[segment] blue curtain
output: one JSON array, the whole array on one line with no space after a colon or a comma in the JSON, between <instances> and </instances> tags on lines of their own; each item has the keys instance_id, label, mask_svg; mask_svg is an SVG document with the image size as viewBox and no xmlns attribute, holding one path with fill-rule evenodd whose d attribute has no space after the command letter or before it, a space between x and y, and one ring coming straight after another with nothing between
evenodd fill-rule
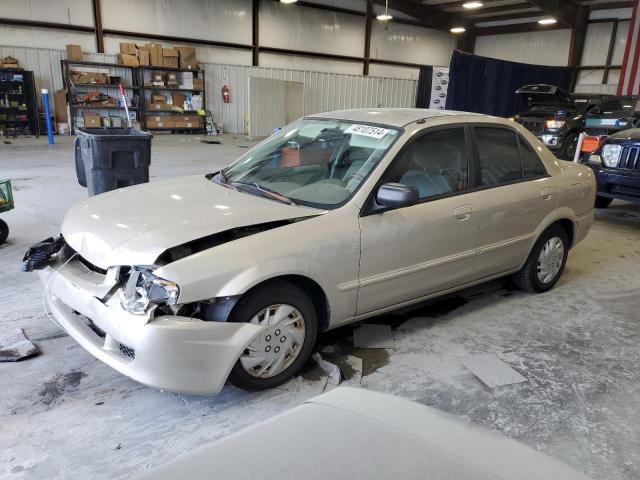
<instances>
[{"instance_id":1,"label":"blue curtain","mask_svg":"<svg viewBox=\"0 0 640 480\"><path fill-rule=\"evenodd\" d=\"M433 70L433 66L421 66L420 69L417 89L416 102L416 108L429 108L430 104L432 84Z\"/></svg>"},{"instance_id":2,"label":"blue curtain","mask_svg":"<svg viewBox=\"0 0 640 480\"><path fill-rule=\"evenodd\" d=\"M568 90L571 76L571 69L566 67L554 67L534 65L501 60L454 51L451 62L446 108L450 110L455 110L481 113L504 117L510 116L523 109L522 100L514 92L520 87L527 84L541 83L555 85Z\"/></svg>"}]
</instances>

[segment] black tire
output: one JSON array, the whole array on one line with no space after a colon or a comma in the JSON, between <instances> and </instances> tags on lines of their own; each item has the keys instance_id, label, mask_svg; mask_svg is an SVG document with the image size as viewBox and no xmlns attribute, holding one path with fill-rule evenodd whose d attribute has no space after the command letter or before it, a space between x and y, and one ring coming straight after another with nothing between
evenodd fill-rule
<instances>
[{"instance_id":1,"label":"black tire","mask_svg":"<svg viewBox=\"0 0 640 480\"><path fill-rule=\"evenodd\" d=\"M568 134L562 146L560 153L560 158L566 160L572 161L574 157L577 146L578 138L578 134L574 132L569 134Z\"/></svg>"},{"instance_id":2,"label":"black tire","mask_svg":"<svg viewBox=\"0 0 640 480\"><path fill-rule=\"evenodd\" d=\"M0 220L0 244L2 244L7 240L9 233L9 228L8 224L1 219Z\"/></svg>"},{"instance_id":3,"label":"black tire","mask_svg":"<svg viewBox=\"0 0 640 480\"><path fill-rule=\"evenodd\" d=\"M306 293L298 287L285 281L274 281L258 287L248 293L240 299L230 314L228 322L248 322L260 311L272 305L281 304L288 304L296 308L304 318L305 330L305 337L302 347L298 356L289 367L277 375L267 378L258 378L248 373L244 368L239 359L235 364L228 378L229 383L241 389L251 391L257 391L276 387L298 374L312 353L316 340L318 328L317 313L313 303Z\"/></svg>"},{"instance_id":4,"label":"black tire","mask_svg":"<svg viewBox=\"0 0 640 480\"><path fill-rule=\"evenodd\" d=\"M518 272L514 274L514 281L521 289L537 293L545 292L553 288L564 271L568 254L569 246L569 242L567 233L564 228L559 225L553 225L543 232L532 249L523 268ZM547 283L543 283L539 280L537 270L539 256L545 244L553 237L559 237L563 243L564 249L564 253L560 269L552 280Z\"/></svg>"},{"instance_id":5,"label":"black tire","mask_svg":"<svg viewBox=\"0 0 640 480\"><path fill-rule=\"evenodd\" d=\"M612 203L613 199L608 197L596 196L595 203L595 208L602 209L606 208Z\"/></svg>"}]
</instances>

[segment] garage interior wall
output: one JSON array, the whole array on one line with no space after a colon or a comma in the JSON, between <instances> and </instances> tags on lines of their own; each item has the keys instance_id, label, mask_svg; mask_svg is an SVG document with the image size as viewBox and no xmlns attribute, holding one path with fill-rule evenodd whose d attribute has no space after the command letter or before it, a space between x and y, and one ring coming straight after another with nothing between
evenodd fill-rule
<instances>
[{"instance_id":1,"label":"garage interior wall","mask_svg":"<svg viewBox=\"0 0 640 480\"><path fill-rule=\"evenodd\" d=\"M365 31L365 16L329 11L302 5L287 5L269 0L260 0L259 30L260 66L350 74L362 74ZM102 26L105 31L124 32L191 38L242 45L247 48L234 48L195 44L198 59L203 62L244 65L252 65L252 0L185 0L178 2L163 0L101 0ZM389 22L385 25L374 20L371 39L371 63L370 74L418 80L418 67L375 64L375 60L447 66L456 41L455 37L449 33L418 26ZM93 27L92 0L24 0L20 2L0 2L0 18L41 21ZM80 44L84 52L96 52L95 35L90 33L0 25L0 38L6 39L1 44L13 46L63 49L67 43ZM313 0L317 3L365 13L367 4L365 0L334 1L329 0ZM105 54L118 53L118 43L128 41L143 42L152 40L119 36L115 33L105 33ZM275 49L308 52L352 58L352 61L289 54ZM407 15L393 11L394 17L407 19ZM179 44L163 41L170 46Z\"/></svg>"},{"instance_id":2,"label":"garage interior wall","mask_svg":"<svg viewBox=\"0 0 640 480\"><path fill-rule=\"evenodd\" d=\"M224 124L224 131L231 133L247 133L245 115L249 111L248 98L249 77L263 77L304 83L304 114L349 108L380 107L402 107L407 108L415 106L417 81L408 79L339 74L337 73L200 62L202 68L206 73L207 109L211 111L215 122ZM0 46L0 55L18 58L34 72L37 91L44 87L52 91L62 88L62 78L60 61L66 57L66 51L38 48ZM116 62L115 55L93 53L85 55L86 60L102 62ZM221 92L223 85L229 85L231 92L231 102L227 104L222 102Z\"/></svg>"}]
</instances>

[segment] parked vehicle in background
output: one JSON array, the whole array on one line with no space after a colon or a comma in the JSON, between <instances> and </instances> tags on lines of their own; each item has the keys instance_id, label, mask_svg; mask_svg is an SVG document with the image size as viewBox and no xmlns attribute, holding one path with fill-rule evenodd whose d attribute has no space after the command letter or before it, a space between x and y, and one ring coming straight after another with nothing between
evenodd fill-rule
<instances>
[{"instance_id":1,"label":"parked vehicle in background","mask_svg":"<svg viewBox=\"0 0 640 480\"><path fill-rule=\"evenodd\" d=\"M193 393L219 393L227 379L236 386L251 390L275 387L298 373L312 352L317 333L509 274L524 289L537 293L551 290L562 274L569 250L586 236L594 217L595 180L589 167L558 160L529 131L514 122L484 115L417 109L366 109L322 113L300 119L268 138L220 172L136 186L98 195L74 207L64 219L60 236L33 247L25 256L25 270L41 269L46 301L55 321L93 355L129 377L158 388Z\"/></svg>"},{"instance_id":2,"label":"parked vehicle in background","mask_svg":"<svg viewBox=\"0 0 640 480\"><path fill-rule=\"evenodd\" d=\"M640 128L640 97L636 96L619 96L606 98L600 105L595 106L586 113L585 129L588 134L597 136L610 135L617 132L633 128Z\"/></svg>"},{"instance_id":3,"label":"parked vehicle in background","mask_svg":"<svg viewBox=\"0 0 640 480\"><path fill-rule=\"evenodd\" d=\"M526 110L511 118L521 124L535 135L558 157L567 160L572 160L575 153L579 135L585 129L585 113L601 101L601 95L581 95L573 96L557 86L540 84L522 86L515 93L523 97L526 103Z\"/></svg>"},{"instance_id":4,"label":"parked vehicle in background","mask_svg":"<svg viewBox=\"0 0 640 480\"><path fill-rule=\"evenodd\" d=\"M614 199L618 199L640 203L640 128L635 128L622 131L606 137L602 142L599 148L590 154L583 157L583 162L591 168L595 173L597 184L596 208L606 208Z\"/></svg>"}]
</instances>

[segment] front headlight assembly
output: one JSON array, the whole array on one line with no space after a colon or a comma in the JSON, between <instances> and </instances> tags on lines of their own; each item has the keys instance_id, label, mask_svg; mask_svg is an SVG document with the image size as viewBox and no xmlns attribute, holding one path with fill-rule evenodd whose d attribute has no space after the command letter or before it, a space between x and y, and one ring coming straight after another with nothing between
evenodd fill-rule
<instances>
[{"instance_id":1,"label":"front headlight assembly","mask_svg":"<svg viewBox=\"0 0 640 480\"><path fill-rule=\"evenodd\" d=\"M547 120L545 124L547 130L558 130L562 128L565 125L566 121L562 120Z\"/></svg>"},{"instance_id":2,"label":"front headlight assembly","mask_svg":"<svg viewBox=\"0 0 640 480\"><path fill-rule=\"evenodd\" d=\"M153 274L154 267L135 266L129 271L128 278L121 289L121 306L129 313L139 315L146 314L152 307L165 305L169 306L176 305L178 300L180 289L176 283L160 278Z\"/></svg>"},{"instance_id":3,"label":"front headlight assembly","mask_svg":"<svg viewBox=\"0 0 640 480\"><path fill-rule=\"evenodd\" d=\"M622 150L622 146L614 144L606 144L602 149L602 158L603 162L606 167L617 167L621 154Z\"/></svg>"}]
</instances>

